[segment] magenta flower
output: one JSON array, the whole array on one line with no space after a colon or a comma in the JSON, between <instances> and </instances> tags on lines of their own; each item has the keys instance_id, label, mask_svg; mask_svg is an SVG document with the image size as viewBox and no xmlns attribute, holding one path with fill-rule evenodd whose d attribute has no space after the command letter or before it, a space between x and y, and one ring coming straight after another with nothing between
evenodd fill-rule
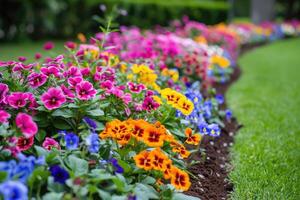
<instances>
[{"instance_id":1,"label":"magenta flower","mask_svg":"<svg viewBox=\"0 0 300 200\"><path fill-rule=\"evenodd\" d=\"M32 137L38 132L38 128L36 123L33 121L31 116L25 113L18 113L17 117L16 118L16 124L17 126L21 131L26 138L28 138Z\"/></svg>"},{"instance_id":2,"label":"magenta flower","mask_svg":"<svg viewBox=\"0 0 300 200\"><path fill-rule=\"evenodd\" d=\"M86 76L90 75L90 71L91 71L89 67L84 68L80 69L81 70L81 74L82 76Z\"/></svg>"},{"instance_id":3,"label":"magenta flower","mask_svg":"<svg viewBox=\"0 0 300 200\"><path fill-rule=\"evenodd\" d=\"M54 66L49 66L51 67L43 67L41 68L41 72L47 76L50 76L52 74L56 77L58 77L59 78L61 74L59 70L60 69Z\"/></svg>"},{"instance_id":4,"label":"magenta flower","mask_svg":"<svg viewBox=\"0 0 300 200\"><path fill-rule=\"evenodd\" d=\"M130 82L127 83L127 84L130 91L134 93L139 93L143 90L147 88L142 84L137 84Z\"/></svg>"},{"instance_id":5,"label":"magenta flower","mask_svg":"<svg viewBox=\"0 0 300 200\"><path fill-rule=\"evenodd\" d=\"M66 99L64 94L62 90L57 88L52 87L50 88L49 88L47 92L44 93L41 97L42 102L43 102L45 107L49 110L55 109L60 107L62 104L66 102Z\"/></svg>"},{"instance_id":6,"label":"magenta flower","mask_svg":"<svg viewBox=\"0 0 300 200\"><path fill-rule=\"evenodd\" d=\"M60 87L62 90L65 96L67 96L69 98L74 98L75 96L72 91L73 90L71 90L64 85L61 85Z\"/></svg>"},{"instance_id":7,"label":"magenta flower","mask_svg":"<svg viewBox=\"0 0 300 200\"><path fill-rule=\"evenodd\" d=\"M107 81L102 82L100 85L101 88L110 89L114 86L114 83L111 81L109 80L105 80Z\"/></svg>"},{"instance_id":8,"label":"magenta flower","mask_svg":"<svg viewBox=\"0 0 300 200\"><path fill-rule=\"evenodd\" d=\"M130 93L127 93L123 95L122 98L122 99L124 102L126 104L130 103L132 101L132 97Z\"/></svg>"},{"instance_id":9,"label":"magenta flower","mask_svg":"<svg viewBox=\"0 0 300 200\"><path fill-rule=\"evenodd\" d=\"M23 56L20 56L19 58L18 56L18 60L21 62L23 62L27 60L27 58Z\"/></svg>"},{"instance_id":10,"label":"magenta flower","mask_svg":"<svg viewBox=\"0 0 300 200\"><path fill-rule=\"evenodd\" d=\"M38 60L42 57L42 54L40 53L36 53L35 55L35 59Z\"/></svg>"},{"instance_id":11,"label":"magenta flower","mask_svg":"<svg viewBox=\"0 0 300 200\"><path fill-rule=\"evenodd\" d=\"M10 114L3 110L0 110L0 123L6 123L11 116Z\"/></svg>"},{"instance_id":12,"label":"magenta flower","mask_svg":"<svg viewBox=\"0 0 300 200\"><path fill-rule=\"evenodd\" d=\"M31 109L37 108L38 106L37 102L36 101L35 97L32 93L28 92L25 93L28 95L29 107Z\"/></svg>"},{"instance_id":13,"label":"magenta flower","mask_svg":"<svg viewBox=\"0 0 300 200\"><path fill-rule=\"evenodd\" d=\"M67 41L67 43L66 41L64 45L68 48L71 49L75 49L76 47L76 43L71 41Z\"/></svg>"},{"instance_id":14,"label":"magenta flower","mask_svg":"<svg viewBox=\"0 0 300 200\"><path fill-rule=\"evenodd\" d=\"M0 103L6 103L6 97L9 90L8 86L6 84L0 83Z\"/></svg>"},{"instance_id":15,"label":"magenta flower","mask_svg":"<svg viewBox=\"0 0 300 200\"><path fill-rule=\"evenodd\" d=\"M69 85L71 88L75 88L77 84L78 84L83 81L83 78L79 76L75 77L68 78L68 80L67 80Z\"/></svg>"},{"instance_id":16,"label":"magenta flower","mask_svg":"<svg viewBox=\"0 0 300 200\"><path fill-rule=\"evenodd\" d=\"M28 81L30 86L34 88L37 88L41 86L45 83L46 83L47 79L47 76L46 75L33 72L33 73L28 76Z\"/></svg>"},{"instance_id":17,"label":"magenta flower","mask_svg":"<svg viewBox=\"0 0 300 200\"><path fill-rule=\"evenodd\" d=\"M43 147L44 148L50 151L53 147L57 149L60 149L60 147L59 143L55 140L51 138L47 137L46 137L42 145Z\"/></svg>"},{"instance_id":18,"label":"magenta flower","mask_svg":"<svg viewBox=\"0 0 300 200\"><path fill-rule=\"evenodd\" d=\"M145 98L142 104L143 111L144 110L148 111L155 110L159 107L159 104L153 100L154 99L150 96L149 96Z\"/></svg>"},{"instance_id":19,"label":"magenta flower","mask_svg":"<svg viewBox=\"0 0 300 200\"><path fill-rule=\"evenodd\" d=\"M86 81L83 81L81 82L80 83L76 85L76 93L78 98L82 100L88 100L96 96L97 91L90 82Z\"/></svg>"},{"instance_id":20,"label":"magenta flower","mask_svg":"<svg viewBox=\"0 0 300 200\"><path fill-rule=\"evenodd\" d=\"M43 47L45 51L46 50L50 50L54 48L54 43L50 41L49 41L45 43Z\"/></svg>"},{"instance_id":21,"label":"magenta flower","mask_svg":"<svg viewBox=\"0 0 300 200\"><path fill-rule=\"evenodd\" d=\"M28 94L27 93L19 92L15 92L11 93L7 98L7 101L10 106L17 109L23 107L27 104L28 96Z\"/></svg>"},{"instance_id":22,"label":"magenta flower","mask_svg":"<svg viewBox=\"0 0 300 200\"><path fill-rule=\"evenodd\" d=\"M81 72L80 69L74 66L73 66L69 68L67 72L64 72L64 76L67 77L74 77L81 76Z\"/></svg>"}]
</instances>

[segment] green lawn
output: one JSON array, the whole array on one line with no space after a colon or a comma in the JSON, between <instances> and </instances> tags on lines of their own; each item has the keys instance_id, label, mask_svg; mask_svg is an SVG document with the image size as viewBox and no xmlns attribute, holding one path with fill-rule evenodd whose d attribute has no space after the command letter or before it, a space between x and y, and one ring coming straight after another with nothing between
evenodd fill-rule
<instances>
[{"instance_id":1,"label":"green lawn","mask_svg":"<svg viewBox=\"0 0 300 200\"><path fill-rule=\"evenodd\" d=\"M35 53L41 53L44 57L51 56L55 56L59 53L62 53L64 50L64 45L62 41L54 41L55 45L54 49L50 50L52 51L47 51L43 50L43 46L44 42L39 41L41 42L28 42L24 43L6 44L0 44L0 61L15 60L20 56L24 56L28 58L28 61L34 61L34 57Z\"/></svg>"},{"instance_id":2,"label":"green lawn","mask_svg":"<svg viewBox=\"0 0 300 200\"><path fill-rule=\"evenodd\" d=\"M238 119L244 126L237 135L235 144L232 149L233 170L229 177L233 183L235 188L231 199L275 199L286 200L291 199L300 200L300 39L289 39L291 40L280 41L270 45L262 47L246 54L239 61L243 71L241 79L230 89L227 95L229 105Z\"/></svg>"}]
</instances>

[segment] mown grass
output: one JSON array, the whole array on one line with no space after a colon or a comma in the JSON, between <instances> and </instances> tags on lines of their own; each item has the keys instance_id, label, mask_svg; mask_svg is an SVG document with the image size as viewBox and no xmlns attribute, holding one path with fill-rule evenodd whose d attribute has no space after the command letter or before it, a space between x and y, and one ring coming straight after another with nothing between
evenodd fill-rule
<instances>
[{"instance_id":1,"label":"mown grass","mask_svg":"<svg viewBox=\"0 0 300 200\"><path fill-rule=\"evenodd\" d=\"M34 61L34 57L35 53L41 53L43 57L44 58L48 56L55 56L59 53L62 53L64 50L64 45L62 41L54 41L55 45L54 49L50 50L52 51L47 51L43 50L43 47L44 41L40 41L38 42L32 42L18 43L14 43L0 44L0 61L17 60L19 56L23 56L27 57L28 61Z\"/></svg>"},{"instance_id":2,"label":"mown grass","mask_svg":"<svg viewBox=\"0 0 300 200\"><path fill-rule=\"evenodd\" d=\"M239 61L243 71L242 77L229 91L227 95L229 105L233 110L238 119L244 126L239 132L235 139L235 144L232 149L232 163L234 168L230 175L230 178L234 185L234 191L232 194L232 199L282 199L286 200L293 199L300 200L300 39L290 39L262 47L244 55Z\"/></svg>"}]
</instances>

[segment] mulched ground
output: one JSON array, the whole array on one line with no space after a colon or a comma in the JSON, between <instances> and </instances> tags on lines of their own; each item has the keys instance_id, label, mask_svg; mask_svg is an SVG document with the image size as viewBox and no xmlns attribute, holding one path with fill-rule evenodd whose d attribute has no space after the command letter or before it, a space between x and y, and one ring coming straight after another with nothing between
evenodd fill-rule
<instances>
[{"instance_id":1,"label":"mulched ground","mask_svg":"<svg viewBox=\"0 0 300 200\"><path fill-rule=\"evenodd\" d=\"M194 155L191 159L196 160L201 162L197 164L190 167L189 171L193 173L196 177L191 177L192 186L191 186L190 190L185 193L192 196L198 197L202 200L220 200L227 199L229 193L233 191L233 185L229 182L228 178L228 174L232 167L230 164L229 152L229 148L233 145L234 140L234 136L238 129L242 127L234 117L230 122L224 120L225 126L222 130L220 137L214 138L210 136L204 136L200 146L205 152L200 152ZM236 67L233 73L229 82L225 84L215 84L214 86L216 89L218 94L225 94L230 85L236 81L240 77L241 73L240 67ZM255 43L257 44L245 45L241 48L240 54L243 54L248 51L260 46L264 45L266 43ZM222 107L226 109L226 100Z\"/></svg>"}]
</instances>

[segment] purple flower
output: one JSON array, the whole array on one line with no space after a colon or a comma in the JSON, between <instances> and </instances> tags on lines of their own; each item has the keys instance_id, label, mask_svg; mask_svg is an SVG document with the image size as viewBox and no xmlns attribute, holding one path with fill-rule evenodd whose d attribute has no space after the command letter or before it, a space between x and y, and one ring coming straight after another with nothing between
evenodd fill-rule
<instances>
[{"instance_id":1,"label":"purple flower","mask_svg":"<svg viewBox=\"0 0 300 200\"><path fill-rule=\"evenodd\" d=\"M83 120L90 128L90 130L91 128L94 132L97 127L97 125L95 121L88 117L84 117Z\"/></svg>"},{"instance_id":2,"label":"purple flower","mask_svg":"<svg viewBox=\"0 0 300 200\"><path fill-rule=\"evenodd\" d=\"M0 186L0 193L3 195L4 199L5 200L27 200L28 198L28 190L26 186L22 183L18 181L9 181L2 183Z\"/></svg>"},{"instance_id":3,"label":"purple flower","mask_svg":"<svg viewBox=\"0 0 300 200\"><path fill-rule=\"evenodd\" d=\"M66 98L65 98L64 94L60 88L56 88L53 87L49 88L47 92L44 93L41 97L42 102L43 102L45 107L49 110L55 109L60 107L62 104L66 102Z\"/></svg>"},{"instance_id":4,"label":"purple flower","mask_svg":"<svg viewBox=\"0 0 300 200\"><path fill-rule=\"evenodd\" d=\"M70 175L69 175L68 171L58 165L55 165L51 166L49 170L51 173L51 174L54 178L54 182L58 182L59 183L64 184L67 179L69 179Z\"/></svg>"},{"instance_id":5,"label":"purple flower","mask_svg":"<svg viewBox=\"0 0 300 200\"><path fill-rule=\"evenodd\" d=\"M79 137L73 133L69 133L65 135L66 148L69 150L72 150L77 149L79 142Z\"/></svg>"},{"instance_id":6,"label":"purple flower","mask_svg":"<svg viewBox=\"0 0 300 200\"><path fill-rule=\"evenodd\" d=\"M159 107L159 103L156 102L156 100L155 102L151 96L147 96L144 100L142 104L143 111L144 110L148 111L155 110Z\"/></svg>"},{"instance_id":7,"label":"purple flower","mask_svg":"<svg viewBox=\"0 0 300 200\"><path fill-rule=\"evenodd\" d=\"M114 167L115 173L124 173L124 169L118 164L118 160L114 158L111 158L110 161L113 167Z\"/></svg>"},{"instance_id":8,"label":"purple flower","mask_svg":"<svg viewBox=\"0 0 300 200\"><path fill-rule=\"evenodd\" d=\"M230 109L227 109L225 112L225 116L226 120L229 120L227 121L231 120L232 116L232 113Z\"/></svg>"},{"instance_id":9,"label":"purple flower","mask_svg":"<svg viewBox=\"0 0 300 200\"><path fill-rule=\"evenodd\" d=\"M43 74L35 73L35 72L31 74L28 77L28 81L30 86L34 88L37 88L43 85L47 80L47 76Z\"/></svg>"}]
</instances>

